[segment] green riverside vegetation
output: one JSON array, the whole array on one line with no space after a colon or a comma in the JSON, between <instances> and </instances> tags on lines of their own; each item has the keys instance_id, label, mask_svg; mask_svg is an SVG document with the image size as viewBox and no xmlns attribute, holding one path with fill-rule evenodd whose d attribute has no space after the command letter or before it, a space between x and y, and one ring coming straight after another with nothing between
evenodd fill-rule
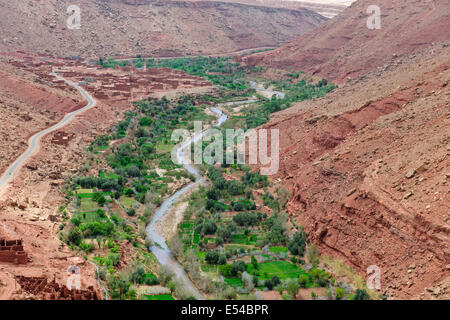
<instances>
[{"instance_id":1,"label":"green riverside vegetation","mask_svg":"<svg viewBox=\"0 0 450 320\"><path fill-rule=\"evenodd\" d=\"M171 161L170 153L175 144L171 139L172 130L180 128L192 130L194 121L199 120L208 125L216 118L205 112L211 103L252 99L256 100L237 112L231 107L225 107L229 117L223 128L253 128L268 121L272 113L289 107L294 102L322 97L335 87L324 79L313 81L300 72L285 73L280 80L264 79L265 68L248 68L234 62L232 57L203 57L169 59L144 59L139 57L130 61L100 60L96 62L104 68L127 65L174 68L207 79L219 89L216 94L183 97L170 101L164 97L158 100L148 99L133 104L133 110L125 113L123 119L112 128L109 134L96 137L87 149L87 160L76 175L65 183L66 202L59 209L65 220L60 226L60 239L99 266L99 277L107 286L110 296L114 299L133 299L164 300L193 298L186 295L171 273L160 266L149 249L150 243L146 240L145 227L162 201L172 193L174 188L195 180L193 176ZM278 290L285 299L295 298L300 288L317 288L337 285L336 298L343 299L352 297L348 290L341 289L331 274L318 267L318 252L308 242L306 234L301 227L289 232L286 206L290 196L288 191L277 187L268 177L257 174L244 165L231 164L219 166L199 165L209 183L190 193L187 209L174 237L167 242L174 255L183 265L197 286L209 296L221 299L256 299L255 290ZM285 93L284 98L263 98L251 85L252 80ZM354 299L367 299L367 293L363 290L355 292ZM129 267L124 268L124 260Z\"/></svg>"}]
</instances>

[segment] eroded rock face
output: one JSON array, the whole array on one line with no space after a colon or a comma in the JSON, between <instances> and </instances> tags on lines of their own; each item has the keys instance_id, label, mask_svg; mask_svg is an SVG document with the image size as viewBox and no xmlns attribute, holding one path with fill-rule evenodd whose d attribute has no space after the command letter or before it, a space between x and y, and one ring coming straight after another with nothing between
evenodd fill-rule
<instances>
[{"instance_id":1,"label":"eroded rock face","mask_svg":"<svg viewBox=\"0 0 450 320\"><path fill-rule=\"evenodd\" d=\"M446 1L412 0L406 5L396 0L382 0L375 3L370 0L360 0L355 2L338 16L326 22L319 27L299 37L288 42L278 49L271 51L242 57L242 61L250 65L264 65L302 70L312 74L320 75L337 83L344 83L348 78L355 79L369 71L379 68L396 57L422 49L434 42L444 41L450 38L450 33L448 13L450 9L450 3ZM370 4L380 6L381 16L381 29L367 29L367 20L369 16L366 11Z\"/></svg>"},{"instance_id":2,"label":"eroded rock face","mask_svg":"<svg viewBox=\"0 0 450 320\"><path fill-rule=\"evenodd\" d=\"M445 288L432 297L446 298L450 295L447 283L450 272L446 267L450 259L450 203L446 170L449 166L450 117L448 105L449 89L441 84L450 78L450 47L445 43L436 45L384 66L381 72L375 71L335 91L325 98L296 104L291 108L274 115L272 121L262 127L280 129L280 170L273 178L292 191L292 197L288 209L291 218L306 229L312 242L316 243L323 253L344 260L365 276L368 265L377 265L381 270L381 292L391 298L405 298L422 297L427 288Z\"/></svg>"},{"instance_id":3,"label":"eroded rock face","mask_svg":"<svg viewBox=\"0 0 450 320\"><path fill-rule=\"evenodd\" d=\"M151 56L172 56L190 54L209 54L224 53L252 48L276 46L313 28L327 19L312 11L300 8L296 10L253 6L237 3L210 2L127 0L103 1L85 1L79 5L81 10L81 30L69 30L66 24L68 6L74 4L69 1L59 1L41 0L38 6L26 0L11 1L0 0L2 9L0 13L0 25L2 32L1 51L22 50L29 52L44 52L60 56L68 56L73 55L96 58L100 56L127 57L134 57L138 54Z\"/></svg>"}]
</instances>

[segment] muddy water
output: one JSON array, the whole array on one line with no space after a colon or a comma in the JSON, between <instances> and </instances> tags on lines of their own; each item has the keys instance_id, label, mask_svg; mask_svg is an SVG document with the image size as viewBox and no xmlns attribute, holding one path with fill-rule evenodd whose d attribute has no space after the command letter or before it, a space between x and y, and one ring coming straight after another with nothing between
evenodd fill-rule
<instances>
[{"instance_id":1,"label":"muddy water","mask_svg":"<svg viewBox=\"0 0 450 320\"><path fill-rule=\"evenodd\" d=\"M160 264L164 266L175 273L176 277L182 281L187 289L198 299L203 299L205 298L201 292L197 289L188 276L183 268L173 256L166 243L166 239L156 231L156 225L172 207L177 200L178 200L191 189L203 182L203 179L196 168L189 164L183 164L183 166L189 173L193 174L196 178L195 182L188 184L164 201L160 207L156 211L146 228L147 236L154 244L149 248L153 252ZM177 150L177 160L181 163L186 151L190 152L188 147L203 137L206 131L204 131L194 136L186 142L181 145ZM210 109L219 116L216 126L221 126L227 119L227 115L217 108L213 107Z\"/></svg>"}]
</instances>

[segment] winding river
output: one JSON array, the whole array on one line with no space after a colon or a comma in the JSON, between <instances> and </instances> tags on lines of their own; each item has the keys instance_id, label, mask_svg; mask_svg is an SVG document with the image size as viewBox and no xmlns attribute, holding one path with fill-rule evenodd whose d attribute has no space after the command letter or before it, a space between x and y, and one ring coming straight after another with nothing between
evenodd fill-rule
<instances>
[{"instance_id":1,"label":"winding river","mask_svg":"<svg viewBox=\"0 0 450 320\"><path fill-rule=\"evenodd\" d=\"M193 174L196 178L195 182L190 183L182 188L165 200L162 204L156 211L146 228L147 236L154 244L149 248L154 254L161 265L163 265L175 274L177 278L183 282L186 288L198 299L205 299L204 295L198 290L186 273L183 267L173 256L166 243L166 239L157 232L156 225L181 197L186 194L189 190L203 182L203 178L195 167L189 164L183 163L183 161L186 151L190 152L189 146L196 142L204 136L207 130L205 130L191 138L178 147L176 154L178 162L183 164L183 166L189 173ZM217 114L218 118L216 126L219 127L227 120L227 115L222 112L218 107L256 102L256 99L249 99L249 100L229 102L218 104L217 107L211 107L211 111ZM276 94L279 98L284 98L284 93L276 91L269 90L256 85L256 83L251 83L251 87L258 91Z\"/></svg>"},{"instance_id":2,"label":"winding river","mask_svg":"<svg viewBox=\"0 0 450 320\"><path fill-rule=\"evenodd\" d=\"M191 165L183 163L186 150L190 152L190 148L188 148L191 144L196 142L204 136L207 131L202 131L201 133L194 136L177 148L177 159L189 173L193 174L196 178L195 182L190 183L182 188L165 200L159 208L155 212L150 222L146 227L147 237L151 240L153 244L150 249L154 254L161 265L163 265L174 273L178 279L182 281L187 289L198 299L205 299L204 295L198 290L187 275L183 267L173 256L166 243L166 239L156 231L156 225L172 207L174 203L178 200L191 189L203 182L203 178L199 173L197 169ZM218 115L218 120L216 126L221 126L227 119L227 115L223 113L220 109L212 106L211 110Z\"/></svg>"},{"instance_id":3,"label":"winding river","mask_svg":"<svg viewBox=\"0 0 450 320\"><path fill-rule=\"evenodd\" d=\"M147 236L154 244L149 248L153 252L160 264L165 266L170 270L174 272L177 278L183 282L187 290L198 299L205 299L205 297L196 287L192 282L186 273L183 267L173 256L166 243L166 239L156 231L156 225L172 207L174 203L178 200L191 189L203 182L203 178L195 167L189 164L182 164L185 169L196 177L195 181L185 186L165 200L162 204L156 211L146 228ZM78 90L79 93L87 100L88 104L84 107L75 111L66 114L60 122L35 134L29 138L27 150L9 166L0 178L0 192L4 188L9 181L29 158L38 151L40 144L40 139L44 136L62 127L67 124L77 115L95 106L97 102L85 90L75 83L60 76L53 70L52 75ZM206 131L202 131L201 133L194 136L180 146L177 150L177 159L181 163L189 146L199 140L205 135ZM227 120L227 116L219 109L215 107L211 107L211 111L217 114L218 118L216 126L219 127ZM251 87L258 91L263 91L273 93L282 98L284 94L280 92L268 90L252 82ZM248 103L254 102L257 100L247 100L218 104L217 107L229 105ZM101 285L107 299L106 288ZM99 268L94 264L97 269Z\"/></svg>"}]
</instances>

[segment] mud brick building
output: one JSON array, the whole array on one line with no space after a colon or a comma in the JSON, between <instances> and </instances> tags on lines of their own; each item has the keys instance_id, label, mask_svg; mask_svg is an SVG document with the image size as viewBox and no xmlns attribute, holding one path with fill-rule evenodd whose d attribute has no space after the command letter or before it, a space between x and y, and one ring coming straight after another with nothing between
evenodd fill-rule
<instances>
[{"instance_id":1,"label":"mud brick building","mask_svg":"<svg viewBox=\"0 0 450 320\"><path fill-rule=\"evenodd\" d=\"M28 257L26 253L23 248L22 240L8 240L0 238L0 262L6 262L18 264L26 264L28 261Z\"/></svg>"}]
</instances>

